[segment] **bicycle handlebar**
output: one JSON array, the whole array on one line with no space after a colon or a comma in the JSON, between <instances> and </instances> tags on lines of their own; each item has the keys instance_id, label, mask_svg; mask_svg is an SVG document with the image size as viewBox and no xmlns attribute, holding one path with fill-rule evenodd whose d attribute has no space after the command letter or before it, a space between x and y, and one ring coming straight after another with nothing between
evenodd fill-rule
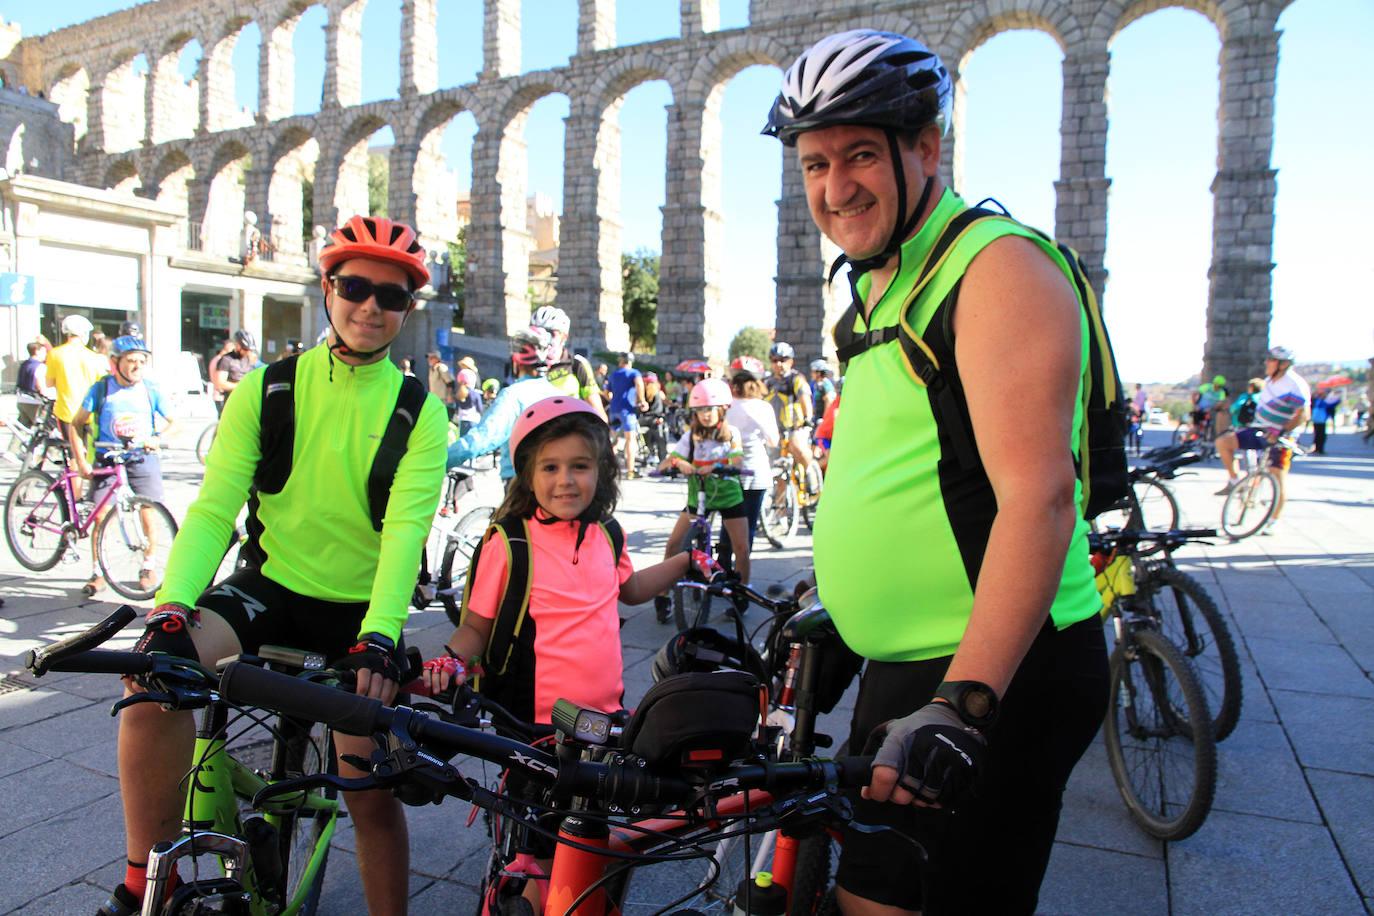
<instances>
[{"instance_id":1,"label":"bicycle handlebar","mask_svg":"<svg viewBox=\"0 0 1374 916\"><path fill-rule=\"evenodd\" d=\"M445 759L458 754L476 757L519 773L531 781L568 794L596 798L606 803L624 806L685 803L703 788L678 777L656 774L643 767L621 761L603 763L563 758L515 740L435 719L407 707L386 707L378 700L345 693L293 677L236 662L227 667L221 679L220 694L233 702L281 711L292 716L322 722L350 734L388 732L403 742L436 748ZM706 783L705 792L733 794L751 788L788 791L832 785L846 787L866 785L872 758L854 757L836 761L813 760L794 763L744 764L730 767ZM471 791L466 782L453 791ZM424 763L447 766L432 758Z\"/></svg>"},{"instance_id":2,"label":"bicycle handlebar","mask_svg":"<svg viewBox=\"0 0 1374 916\"><path fill-rule=\"evenodd\" d=\"M88 629L26 654L24 664L33 674L40 676L53 668L54 663L94 648L112 637L138 616L138 611L127 605L122 605L107 618ZM81 670L66 668L60 670Z\"/></svg>"}]
</instances>

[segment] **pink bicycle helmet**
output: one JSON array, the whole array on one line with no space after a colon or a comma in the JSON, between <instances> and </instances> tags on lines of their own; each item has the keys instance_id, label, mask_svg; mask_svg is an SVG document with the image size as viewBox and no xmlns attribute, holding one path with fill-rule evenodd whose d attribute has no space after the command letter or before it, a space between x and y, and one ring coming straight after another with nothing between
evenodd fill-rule
<instances>
[{"instance_id":1,"label":"pink bicycle helmet","mask_svg":"<svg viewBox=\"0 0 1374 916\"><path fill-rule=\"evenodd\" d=\"M518 454L520 445L530 433L542 425L559 417L574 414L587 414L598 419L604 426L605 422L587 402L571 396L556 396L541 400L524 409L519 415L514 425L509 442L512 464L518 464Z\"/></svg>"},{"instance_id":2,"label":"pink bicycle helmet","mask_svg":"<svg viewBox=\"0 0 1374 916\"><path fill-rule=\"evenodd\" d=\"M732 403L733 397L730 387L724 380L715 378L707 378L695 384L691 390L688 402L689 408L706 407L727 407Z\"/></svg>"}]
</instances>

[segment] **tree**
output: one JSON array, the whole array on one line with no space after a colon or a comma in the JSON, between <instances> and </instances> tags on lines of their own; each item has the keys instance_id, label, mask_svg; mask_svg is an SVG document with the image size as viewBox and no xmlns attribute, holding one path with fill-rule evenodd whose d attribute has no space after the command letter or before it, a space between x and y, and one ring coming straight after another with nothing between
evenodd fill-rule
<instances>
[{"instance_id":1,"label":"tree","mask_svg":"<svg viewBox=\"0 0 1374 916\"><path fill-rule=\"evenodd\" d=\"M752 356L767 364L771 341L770 335L763 330L752 327L744 327L735 335L729 346L729 357L731 361L742 355Z\"/></svg>"},{"instance_id":2,"label":"tree","mask_svg":"<svg viewBox=\"0 0 1374 916\"><path fill-rule=\"evenodd\" d=\"M386 156L378 153L368 153L368 199L369 215L384 218L388 216L389 175L389 164Z\"/></svg>"},{"instance_id":3,"label":"tree","mask_svg":"<svg viewBox=\"0 0 1374 916\"><path fill-rule=\"evenodd\" d=\"M622 270L623 318L628 326L631 349L640 352L651 352L655 350L657 327L656 312L658 303L659 285L660 255L646 249L639 249L634 252L622 255Z\"/></svg>"},{"instance_id":4,"label":"tree","mask_svg":"<svg viewBox=\"0 0 1374 916\"><path fill-rule=\"evenodd\" d=\"M457 239L447 243L449 258L448 293L454 300L453 327L460 327L464 314L467 247L466 239L467 225L462 225L459 230Z\"/></svg>"}]
</instances>

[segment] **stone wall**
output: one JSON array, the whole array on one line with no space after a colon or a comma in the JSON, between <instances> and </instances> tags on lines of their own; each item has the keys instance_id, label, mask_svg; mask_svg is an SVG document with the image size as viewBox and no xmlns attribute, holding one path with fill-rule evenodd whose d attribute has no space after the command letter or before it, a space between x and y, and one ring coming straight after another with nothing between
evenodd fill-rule
<instances>
[{"instance_id":1,"label":"stone wall","mask_svg":"<svg viewBox=\"0 0 1374 916\"><path fill-rule=\"evenodd\" d=\"M20 172L51 178L64 179L72 166L74 142L74 129L60 119L58 106L51 102L5 88L0 90L0 165L13 175Z\"/></svg>"},{"instance_id":2,"label":"stone wall","mask_svg":"<svg viewBox=\"0 0 1374 916\"><path fill-rule=\"evenodd\" d=\"M218 175L251 157L245 197L263 225L295 226L299 210L274 176L313 161L315 222L327 224L366 204L365 166L357 154L373 131L386 124L392 131L390 213L418 224L429 248L443 241L449 203L433 201L437 135L457 112L471 111L476 118L466 314L469 333L499 335L525 321L529 238L525 229L524 115L541 96L563 92L572 102L565 133L565 186L558 302L573 316L575 344L618 349L627 342L620 314L619 137L614 114L627 91L648 80L665 79L671 90L659 321L660 350L670 356L724 353L728 316L721 314L720 97L726 81L753 63L783 66L822 35L863 24L918 36L939 52L955 76L972 50L1002 30L1034 27L1052 35L1064 51L1061 172L1055 187L1057 235L1080 251L1099 291L1105 287L1107 81L1111 39L1133 20L1166 4L1153 0L924 0L920 2L817 2L798 17L796 0L751 0L749 28L720 31L718 0L681 0L681 38L614 48L615 0L579 0L577 53L563 68L520 74L520 0L486 0L483 20L484 64L478 80L460 87L437 86L436 0L390 0L402 4L401 82L395 99L361 105L361 16L367 0L321 0L328 16L323 104L318 115L290 116L293 66L291 37L307 0L157 0L22 43L0 63L49 91L80 140L79 173L90 184L113 177L148 197L187 199L188 220L206 226L206 238L231 237L241 217L212 188ZM1222 100L1205 372L1245 378L1267 344L1275 180L1270 164L1278 18L1285 0L1183 0L1214 22L1222 39ZM821 352L841 293L824 289L821 240L809 220L796 170L784 167L777 245L778 329L806 359ZM260 96L256 120L234 109L229 55L241 29L251 19L261 29ZM205 50L199 73L189 86L174 78L176 53L193 37ZM944 156L947 175L960 176L961 86ZM149 61L150 77L131 81L127 63L140 53Z\"/></svg>"}]
</instances>

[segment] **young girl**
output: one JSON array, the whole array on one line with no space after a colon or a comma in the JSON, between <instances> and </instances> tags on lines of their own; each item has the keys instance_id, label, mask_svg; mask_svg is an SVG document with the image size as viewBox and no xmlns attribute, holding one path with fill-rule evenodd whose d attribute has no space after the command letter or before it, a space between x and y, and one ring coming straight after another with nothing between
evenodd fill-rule
<instances>
[{"instance_id":1,"label":"young girl","mask_svg":"<svg viewBox=\"0 0 1374 916\"><path fill-rule=\"evenodd\" d=\"M772 486L772 464L768 451L778 449L780 435L774 411L765 400L767 390L764 381L766 370L761 360L747 355L736 358L730 365L730 382L734 399L726 415L727 422L739 432L743 448L743 467L753 473L741 481L747 514L749 544L752 551L763 501Z\"/></svg>"},{"instance_id":2,"label":"young girl","mask_svg":"<svg viewBox=\"0 0 1374 916\"><path fill-rule=\"evenodd\" d=\"M504 667L499 700L524 721L548 724L557 698L607 712L620 709L623 691L618 602L640 605L688 574L689 554L676 551L659 564L635 572L626 550L616 559L614 546L602 527L615 525L611 515L618 498L617 469L607 424L584 400L560 396L538 401L519 414L509 442L515 474L506 499L492 520L521 520L528 543L530 582L527 617L512 645L510 661L490 660L488 676L497 663ZM463 621L445 644L450 656L426 662L425 678L432 690L444 691L455 677L461 682L486 653L509 573L506 539L494 524L479 551L476 570L465 597Z\"/></svg>"},{"instance_id":3,"label":"young girl","mask_svg":"<svg viewBox=\"0 0 1374 916\"><path fill-rule=\"evenodd\" d=\"M726 421L726 412L733 400L730 386L722 379L707 378L695 384L689 396L690 425L660 468L676 467L680 472L690 475L687 504L677 521L667 543L664 557L670 557L680 550L691 520L696 514L699 487L705 487L707 511L716 511L721 517L733 551L735 567L741 582L748 583L750 572L750 556L746 505L740 479L711 476L711 471L718 466L742 467L743 451L739 432Z\"/></svg>"}]
</instances>

